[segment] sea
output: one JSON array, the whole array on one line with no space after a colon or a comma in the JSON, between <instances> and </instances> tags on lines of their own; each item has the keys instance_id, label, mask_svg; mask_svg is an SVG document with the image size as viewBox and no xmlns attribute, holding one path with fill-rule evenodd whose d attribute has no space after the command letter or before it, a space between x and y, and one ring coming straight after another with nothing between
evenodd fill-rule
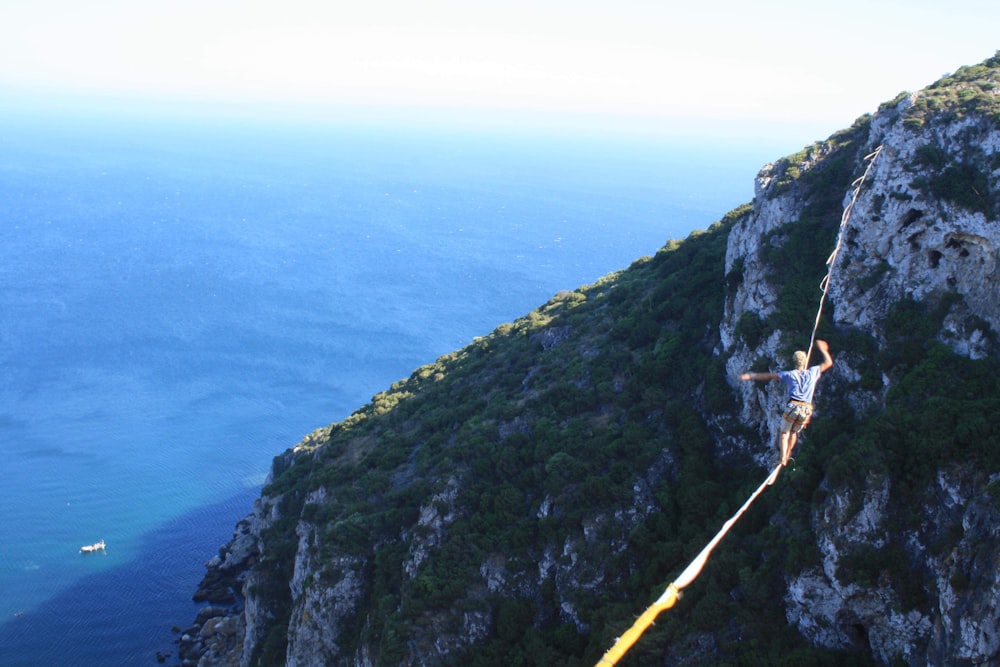
<instances>
[{"instance_id":1,"label":"sea","mask_svg":"<svg viewBox=\"0 0 1000 667\"><path fill-rule=\"evenodd\" d=\"M0 666L135 666L178 663L176 640L200 608L191 599L208 561L231 537L235 523L249 513L275 457L316 428L341 420L398 379L539 306L559 291L586 285L718 220L729 210L752 199L754 175L770 159L769 146L551 131L288 120L52 112L0 115ZM105 550L81 554L80 547L104 540Z\"/></svg>"}]
</instances>

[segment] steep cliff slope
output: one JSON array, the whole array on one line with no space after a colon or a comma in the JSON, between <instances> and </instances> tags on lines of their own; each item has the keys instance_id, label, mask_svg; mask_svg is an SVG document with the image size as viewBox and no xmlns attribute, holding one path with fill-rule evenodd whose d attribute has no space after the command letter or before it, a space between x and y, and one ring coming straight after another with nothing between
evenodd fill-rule
<instances>
[{"instance_id":1,"label":"steep cliff slope","mask_svg":"<svg viewBox=\"0 0 1000 667\"><path fill-rule=\"evenodd\" d=\"M1000 612L993 603L1000 588L1000 442L997 329L1000 299L993 275L998 259L1000 196L1000 58L993 58L913 95L901 96L845 131L761 170L754 200L713 226L590 286L558 294L543 307L414 372L340 423L319 430L276 459L271 477L252 513L210 566L201 598L214 601L183 638L184 655L207 665L591 665L705 542L773 465L780 388L737 382L740 371L784 367L793 349L807 345L828 257L845 203L870 151L884 145L850 219L820 329L838 362L821 384L814 423L802 439L796 461L723 542L699 580L624 659L627 664L997 664L1000 659Z\"/></svg>"}]
</instances>

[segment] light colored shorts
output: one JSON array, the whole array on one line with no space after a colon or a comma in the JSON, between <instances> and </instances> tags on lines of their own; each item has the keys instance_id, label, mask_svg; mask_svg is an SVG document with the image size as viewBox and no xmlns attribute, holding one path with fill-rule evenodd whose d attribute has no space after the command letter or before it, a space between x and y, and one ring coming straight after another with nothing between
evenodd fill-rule
<instances>
[{"instance_id":1,"label":"light colored shorts","mask_svg":"<svg viewBox=\"0 0 1000 667\"><path fill-rule=\"evenodd\" d=\"M783 420L781 426L781 432L799 432L808 425L813 411L812 405L795 401L789 401L786 406L783 416Z\"/></svg>"}]
</instances>

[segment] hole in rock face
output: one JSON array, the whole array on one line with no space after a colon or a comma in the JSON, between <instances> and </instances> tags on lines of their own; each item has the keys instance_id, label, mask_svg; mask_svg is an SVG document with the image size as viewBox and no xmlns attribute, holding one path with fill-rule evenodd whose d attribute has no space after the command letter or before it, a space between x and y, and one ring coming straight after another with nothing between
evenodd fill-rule
<instances>
[{"instance_id":1,"label":"hole in rock face","mask_svg":"<svg viewBox=\"0 0 1000 667\"><path fill-rule=\"evenodd\" d=\"M856 622L850 623L845 623L840 626L850 643L857 649L862 649L868 646L868 634L866 626L860 622Z\"/></svg>"},{"instance_id":2,"label":"hole in rock face","mask_svg":"<svg viewBox=\"0 0 1000 667\"><path fill-rule=\"evenodd\" d=\"M907 240L910 245L911 250L915 252L920 251L920 239L925 235L925 230L920 230L908 236Z\"/></svg>"},{"instance_id":3,"label":"hole in rock face","mask_svg":"<svg viewBox=\"0 0 1000 667\"><path fill-rule=\"evenodd\" d=\"M900 230L904 229L918 220L923 216L923 211L918 209L910 209L902 218Z\"/></svg>"},{"instance_id":4,"label":"hole in rock face","mask_svg":"<svg viewBox=\"0 0 1000 667\"><path fill-rule=\"evenodd\" d=\"M928 254L930 268L938 268L941 259L943 255L940 251L935 250L931 250Z\"/></svg>"}]
</instances>

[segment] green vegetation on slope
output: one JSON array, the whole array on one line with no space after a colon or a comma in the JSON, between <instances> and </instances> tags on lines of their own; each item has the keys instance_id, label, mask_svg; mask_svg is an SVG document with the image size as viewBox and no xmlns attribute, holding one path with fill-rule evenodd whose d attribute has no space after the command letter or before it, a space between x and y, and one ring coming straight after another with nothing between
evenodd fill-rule
<instances>
[{"instance_id":1,"label":"green vegetation on slope","mask_svg":"<svg viewBox=\"0 0 1000 667\"><path fill-rule=\"evenodd\" d=\"M315 434L265 493L286 498L281 513L323 526L318 551L332 564L340 553L357 554L367 561L364 624L346 637L343 655L351 655L358 641L379 646L379 664L396 664L409 642L434 640L424 622L433 614L450 610L490 612L493 633L455 664L591 665L648 601L701 547L759 480L747 479L747 460L720 457L702 410L724 417L737 408L720 359L714 353L725 291L723 262L727 232L744 208L707 231L670 244L655 256L580 290L560 293L542 308L413 373L343 422ZM726 643L725 653L769 655L781 606L772 591L780 589L780 570L762 558L766 541L784 540L766 530L767 509L746 520L744 532L764 534L745 549L723 550L685 601L684 624L660 623L660 634L674 639L740 624L742 635L756 637L754 644ZM522 597L493 594L483 586L482 563L500 553L508 580L537 581L540 561L561 555L567 546L588 566L574 570L582 580L573 583L550 577ZM412 546L419 508L458 479L453 507L440 500L440 513L453 515L445 535L412 579L401 572ZM298 539L286 524L265 535L266 549L285 553ZM277 592L274 637L283 637L291 599ZM260 664L279 664L285 648L277 638L261 654ZM303 498L323 486L336 500L302 507ZM807 657L814 654L787 630L776 635ZM560 609L564 601L573 605L581 626L566 622ZM652 505L636 506L636 484L648 487ZM288 558L270 558L270 564L291 578ZM643 650L662 651L663 637L647 641ZM734 588L745 592L738 606L730 595ZM615 520L622 514L639 513L633 520Z\"/></svg>"},{"instance_id":2,"label":"green vegetation on slope","mask_svg":"<svg viewBox=\"0 0 1000 667\"><path fill-rule=\"evenodd\" d=\"M726 235L748 209L744 206L716 225L587 287L560 293L539 309L412 373L345 420L310 435L293 454L278 459L267 495L280 498L280 519L264 536L266 556L256 567L266 577L259 590L275 620L255 657L258 665L282 664L293 601L288 589L300 518L318 528L311 550L319 571L307 585L330 587L339 579L347 555L363 575L363 597L353 625L342 633L341 657L347 661L361 644L374 647L377 665L398 665L411 646L430 645L442 635L463 635L461 616L489 618L488 635L452 661L462 665L590 665L696 553L761 480L739 447L723 456L720 439L756 440L735 422L737 406L717 351L724 296L739 286L741 266L723 275ZM665 614L623 661L631 665L663 663L665 653L677 658L699 655L714 665L865 665L865 655L811 649L784 619L784 579L820 562L811 515L827 493L862 487L868 474L888 476L895 508L920 508L929 482L940 467L966 462L997 470L1000 388L996 361L959 359L934 340L951 296L935 303L899 303L886 325L886 344L824 321L821 333L836 351L850 349L863 373L856 381L824 379L817 416L797 455L798 463L736 526L674 612ZM765 320L747 316L737 331L750 343L780 329L789 348L809 334L820 281L841 213L842 198L860 169L869 118L811 150L824 156L810 169L797 165L814 154L789 159L779 187L798 189L807 206L768 240L771 280L781 287L781 310ZM926 609L931 591L917 564L907 561L903 533L919 517L898 509L888 544L846 555L845 581L890 580L903 609ZM883 376L892 380L882 412L856 415L845 397L852 391L881 391ZM482 567L495 561L505 583L493 591L486 585ZM323 503L305 503L320 488L327 494ZM439 517L436 525L421 521L422 511Z\"/></svg>"},{"instance_id":3,"label":"green vegetation on slope","mask_svg":"<svg viewBox=\"0 0 1000 667\"><path fill-rule=\"evenodd\" d=\"M929 116L943 115L945 120L949 122L961 119L973 114L990 119L996 124L1000 125L1000 51L980 64L962 67L953 74L942 78L921 92L914 105L907 111L904 123L915 129L923 126ZM896 99L890 105L900 100Z\"/></svg>"},{"instance_id":4,"label":"green vegetation on slope","mask_svg":"<svg viewBox=\"0 0 1000 667\"><path fill-rule=\"evenodd\" d=\"M308 506L305 519L325 527L321 551L358 553L370 560L369 621L357 640L378 643L383 664L391 664L413 637L413 627L427 611L492 608L497 624L495 637L467 659L495 664L498 656L530 651L542 665L580 659L601 649L596 637L560 622L555 581L542 588L539 599L496 599L483 589L479 566L492 554L505 554L507 575L514 578L536 571L544 552L579 537L581 522L604 509L631 505L636 476L657 466L666 450L678 450L680 485L664 489L654 524L673 527L668 544L651 542L618 554L593 552L583 555L604 568L629 573L628 590L646 595L705 532L705 518L713 517L720 490L709 432L688 397L700 386L707 401L732 407L733 400L712 350L717 341L714 326L722 307L722 264L728 220L703 234L696 235L591 286L559 294L542 308L413 373L345 421L313 436L314 449L299 453L294 463L265 492L301 502L315 488L335 489L336 502ZM403 534L413 528L419 506L453 479L461 480L446 538L411 581L399 571L410 546ZM597 590L578 594L582 621L601 628L630 608L628 595L606 606ZM604 550L620 525L609 521L583 549ZM284 525L265 536L276 544L295 539ZM303 510L290 499L282 512L295 517ZM262 662L275 663L281 646ZM542 503L552 509L539 519Z\"/></svg>"}]
</instances>

